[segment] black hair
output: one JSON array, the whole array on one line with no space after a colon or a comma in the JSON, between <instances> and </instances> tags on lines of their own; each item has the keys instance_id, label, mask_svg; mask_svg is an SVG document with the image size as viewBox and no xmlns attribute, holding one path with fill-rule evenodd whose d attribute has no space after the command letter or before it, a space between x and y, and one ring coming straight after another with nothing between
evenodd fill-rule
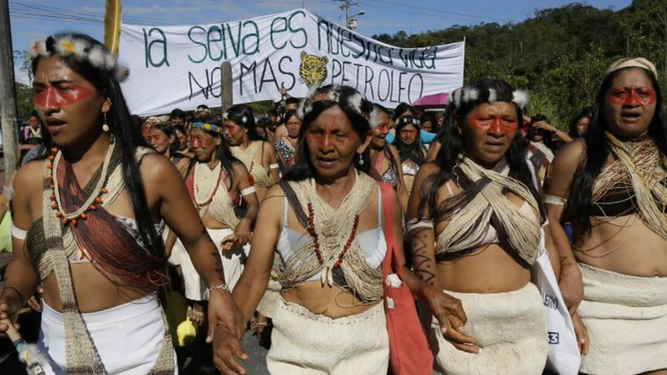
<instances>
[{"instance_id":1,"label":"black hair","mask_svg":"<svg viewBox=\"0 0 667 375\"><path fill-rule=\"evenodd\" d=\"M489 89L494 89L496 94L496 101L511 103L516 106L516 117L518 122L522 120L522 109L517 105L513 103L513 88L504 80L487 78L475 82L468 87L480 93L477 100L463 101L459 107L454 108L454 104L449 104L450 124L446 127L446 135L441 138L442 146L433 162L441 171L428 182L434 182L428 190L422 192L422 198L420 196L419 213L427 206L435 208L430 210L433 221L438 222L436 196L439 189L446 183L451 180L460 155L465 153L465 140L463 135L459 133L454 123L464 125L468 116L479 104L488 103L489 95ZM535 181L526 157L529 144L518 130L505 156L510 169L509 175L524 184L531 193L537 202L541 202L541 198L537 189ZM542 220L544 219L545 212L543 206L538 203Z\"/></svg>"},{"instance_id":2,"label":"black hair","mask_svg":"<svg viewBox=\"0 0 667 375\"><path fill-rule=\"evenodd\" d=\"M170 120L176 118L181 119L185 121L186 117L187 117L186 113L182 110L178 108L174 109L173 109L170 114L169 117Z\"/></svg>"},{"instance_id":3,"label":"black hair","mask_svg":"<svg viewBox=\"0 0 667 375\"><path fill-rule=\"evenodd\" d=\"M591 113L592 111L591 107L584 107L580 112L576 114L571 118L568 132L568 136L569 136L573 139L581 138L577 132L577 127L578 123L581 119L586 118L591 119Z\"/></svg>"},{"instance_id":4,"label":"black hair","mask_svg":"<svg viewBox=\"0 0 667 375\"><path fill-rule=\"evenodd\" d=\"M393 144L396 148L399 154L399 156L402 162L409 160L411 160L420 167L425 161L425 157L422 146L419 123L419 118L411 116L402 116L396 121L395 126L396 134L394 138ZM401 142L399 133L405 126L413 126L417 132L417 137L414 143L410 145L406 145Z\"/></svg>"},{"instance_id":5,"label":"black hair","mask_svg":"<svg viewBox=\"0 0 667 375\"><path fill-rule=\"evenodd\" d=\"M585 143L585 161L583 167L576 172L570 191L570 197L565 209L564 220L569 220L575 230L575 238L591 234L590 210L593 204L592 187L610 153L610 147L605 135L608 130L605 114L606 97L614 79L627 69L642 69L650 80L656 95L655 112L648 129L648 135L656 144L662 158L667 157L667 119L664 108L664 104L660 87L655 75L647 69L632 67L618 70L605 77L597 94L596 99L588 129L583 138Z\"/></svg>"},{"instance_id":6,"label":"black hair","mask_svg":"<svg viewBox=\"0 0 667 375\"><path fill-rule=\"evenodd\" d=\"M438 127L437 119L434 113L430 112L425 112L421 115L420 119L420 123L423 124L426 122L430 122L432 127L432 131L430 132L434 132L437 133Z\"/></svg>"},{"instance_id":7,"label":"black hair","mask_svg":"<svg viewBox=\"0 0 667 375\"><path fill-rule=\"evenodd\" d=\"M156 129L162 132L168 138L173 136L175 140L172 143L169 148L170 155L173 156L178 149L180 144L178 138L176 137L175 130L170 124L166 123L158 123L154 124L152 129Z\"/></svg>"},{"instance_id":8,"label":"black hair","mask_svg":"<svg viewBox=\"0 0 667 375\"><path fill-rule=\"evenodd\" d=\"M296 117L303 122L303 120L299 115L297 110L288 110L283 117L284 121L284 124L287 124L288 120L292 117Z\"/></svg>"},{"instance_id":9,"label":"black hair","mask_svg":"<svg viewBox=\"0 0 667 375\"><path fill-rule=\"evenodd\" d=\"M288 181L299 181L314 177L316 174L315 169L311 163L307 144L305 138L305 133L313 122L319 117L321 113L330 108L337 106L342 110L350 122L354 131L356 132L360 139L360 143L364 143L369 135L370 128L369 117L372 110L372 104L364 98L354 88L347 86L338 86L329 85L321 87L319 92L315 93L313 96L330 92L335 92L339 100L335 101L328 99L312 102L312 108L306 109L297 144L297 152L294 164L284 173L283 178ZM354 158L354 165L357 170L369 174L370 164L367 151L362 156L364 160L363 164L359 162L359 158ZM306 101L310 102L310 98ZM361 97L360 101L357 100Z\"/></svg>"},{"instance_id":10,"label":"black hair","mask_svg":"<svg viewBox=\"0 0 667 375\"><path fill-rule=\"evenodd\" d=\"M395 108L394 112L393 121L394 121L405 114L405 113L410 112L413 116L417 116L417 112L415 108L411 105L407 103L401 103Z\"/></svg>"},{"instance_id":11,"label":"black hair","mask_svg":"<svg viewBox=\"0 0 667 375\"><path fill-rule=\"evenodd\" d=\"M184 126L179 124L177 124L172 126L174 131L175 132L179 132L183 134L187 135L186 131Z\"/></svg>"},{"instance_id":12,"label":"black hair","mask_svg":"<svg viewBox=\"0 0 667 375\"><path fill-rule=\"evenodd\" d=\"M274 108L267 111L267 115L266 117L270 120L269 124L269 126L272 122L273 124L272 117L278 117L278 121L277 122L278 124L282 124L283 122L283 117L281 111L280 111L277 109Z\"/></svg>"},{"instance_id":13,"label":"black hair","mask_svg":"<svg viewBox=\"0 0 667 375\"><path fill-rule=\"evenodd\" d=\"M207 134L211 135L215 139L221 139L220 145L216 146L215 156L220 162L229 177L229 187L233 186L234 173L233 168L233 164L236 162L241 163L238 159L234 157L230 149L230 146L225 136L216 132L197 127L193 127L192 129L198 129ZM190 161L187 173L189 174L194 165L198 162L195 156Z\"/></svg>"},{"instance_id":14,"label":"black hair","mask_svg":"<svg viewBox=\"0 0 667 375\"><path fill-rule=\"evenodd\" d=\"M290 97L286 99L285 104L285 105L294 104L300 104L300 98Z\"/></svg>"},{"instance_id":15,"label":"black hair","mask_svg":"<svg viewBox=\"0 0 667 375\"><path fill-rule=\"evenodd\" d=\"M143 123L141 119L138 115L131 115L132 125L132 126L136 132L140 135L141 135L142 127L143 127ZM140 136L141 140L144 141L144 146L148 146L143 138L143 137Z\"/></svg>"},{"instance_id":16,"label":"black hair","mask_svg":"<svg viewBox=\"0 0 667 375\"><path fill-rule=\"evenodd\" d=\"M251 141L263 140L261 136L257 133L255 125L255 118L252 109L247 105L243 104L239 104L231 107L227 112L226 119L231 121L240 126L246 129L248 137Z\"/></svg>"},{"instance_id":17,"label":"black hair","mask_svg":"<svg viewBox=\"0 0 667 375\"><path fill-rule=\"evenodd\" d=\"M86 59L79 59L75 55L67 54L60 56L63 62L73 71L80 75L85 79L101 93L109 98L112 105L107 115L107 123L116 142L116 148L120 154L123 178L131 202L138 228L138 233L143 245L150 255L158 259L166 259L163 241L156 229L149 209L138 163L135 155L137 147L146 144L135 127L118 81L108 70L95 67ZM106 53L110 53L103 44L85 34L73 33L59 33L47 38L46 47L51 56L57 54L55 43L55 39L68 37L83 40L88 44L100 48ZM36 73L39 62L42 58L41 54L32 60L32 70ZM51 139L46 138L48 148L54 145ZM102 123L102 116L100 112L98 120Z\"/></svg>"}]
</instances>

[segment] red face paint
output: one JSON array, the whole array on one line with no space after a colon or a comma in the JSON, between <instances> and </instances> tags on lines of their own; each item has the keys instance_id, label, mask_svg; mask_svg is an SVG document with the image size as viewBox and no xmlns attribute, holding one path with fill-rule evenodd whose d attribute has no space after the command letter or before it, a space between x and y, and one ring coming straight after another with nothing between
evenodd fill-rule
<instances>
[{"instance_id":1,"label":"red face paint","mask_svg":"<svg viewBox=\"0 0 667 375\"><path fill-rule=\"evenodd\" d=\"M481 117L471 118L469 121L469 125L473 128L490 131L495 133L504 132L513 132L517 130L518 126L516 121L512 121L498 116L489 116L487 117Z\"/></svg>"},{"instance_id":2,"label":"red face paint","mask_svg":"<svg viewBox=\"0 0 667 375\"><path fill-rule=\"evenodd\" d=\"M93 91L85 87L73 84L67 84L69 85L55 87L53 86L39 86L34 88L34 97L33 101L36 106L45 107L58 107L72 104L90 97L93 93Z\"/></svg>"},{"instance_id":3,"label":"red face paint","mask_svg":"<svg viewBox=\"0 0 667 375\"><path fill-rule=\"evenodd\" d=\"M650 88L645 88L631 89L618 87L611 90L606 98L612 105L626 106L648 106L654 104L656 101L656 94L654 90Z\"/></svg>"}]
</instances>

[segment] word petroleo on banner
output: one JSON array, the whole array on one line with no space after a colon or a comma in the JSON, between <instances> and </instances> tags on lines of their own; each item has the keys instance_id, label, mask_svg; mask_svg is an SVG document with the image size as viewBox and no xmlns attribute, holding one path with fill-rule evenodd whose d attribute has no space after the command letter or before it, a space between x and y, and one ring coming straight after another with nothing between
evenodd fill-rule
<instances>
[{"instance_id":1,"label":"word petroleo on banner","mask_svg":"<svg viewBox=\"0 0 667 375\"><path fill-rule=\"evenodd\" d=\"M250 19L204 25L178 26L145 26L122 24L118 57L130 67L130 78L123 83L123 91L132 112L141 115L166 113L177 107L186 110L195 109L198 105L219 106L222 93L220 64L224 61L231 62L233 73L233 96L236 104L280 98L280 87L284 85L292 96L304 97L314 85L340 84L354 87L370 100L392 108L402 102L412 103L422 96L451 91L463 85L464 57L464 42L438 46L415 48L399 48L363 36L303 9L292 11Z\"/></svg>"}]
</instances>

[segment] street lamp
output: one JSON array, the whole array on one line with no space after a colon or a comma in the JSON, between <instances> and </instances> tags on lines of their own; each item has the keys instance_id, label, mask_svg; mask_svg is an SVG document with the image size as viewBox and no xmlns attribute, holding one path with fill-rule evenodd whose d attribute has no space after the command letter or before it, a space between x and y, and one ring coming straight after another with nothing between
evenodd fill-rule
<instances>
[{"instance_id":1,"label":"street lamp","mask_svg":"<svg viewBox=\"0 0 667 375\"><path fill-rule=\"evenodd\" d=\"M362 10L356 14L352 15L348 18L348 22L347 26L350 30L354 31L356 30L358 25L358 20L354 17L366 15L364 10Z\"/></svg>"}]
</instances>

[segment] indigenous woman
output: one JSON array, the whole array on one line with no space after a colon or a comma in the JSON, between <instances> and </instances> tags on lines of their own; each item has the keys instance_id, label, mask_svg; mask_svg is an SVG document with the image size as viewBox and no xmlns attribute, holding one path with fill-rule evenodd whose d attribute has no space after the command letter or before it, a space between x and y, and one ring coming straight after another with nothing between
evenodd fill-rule
<instances>
[{"instance_id":1,"label":"indigenous woman","mask_svg":"<svg viewBox=\"0 0 667 375\"><path fill-rule=\"evenodd\" d=\"M584 138L583 137L587 130L591 119L591 107L586 107L578 113L571 118L568 134L572 139Z\"/></svg>"},{"instance_id":2,"label":"indigenous woman","mask_svg":"<svg viewBox=\"0 0 667 375\"><path fill-rule=\"evenodd\" d=\"M284 119L287 132L287 136L283 136L274 142L274 146L282 172L284 173L294 162L296 154L296 148L299 132L302 125L302 120L299 116L296 110L290 110L285 113Z\"/></svg>"},{"instance_id":3,"label":"indigenous woman","mask_svg":"<svg viewBox=\"0 0 667 375\"><path fill-rule=\"evenodd\" d=\"M174 154L176 154L183 158L190 159L194 157L194 153L190 150L189 143L188 135L183 125L174 125L173 127L175 136L178 141L178 146Z\"/></svg>"},{"instance_id":4,"label":"indigenous woman","mask_svg":"<svg viewBox=\"0 0 667 375\"><path fill-rule=\"evenodd\" d=\"M541 206L529 164L525 157L527 143L518 132L518 122L527 97L500 80L484 79L462 89L452 105L456 108L455 125L450 130L435 161L422 166L415 180L408 210L408 229L412 244L415 269L424 280L461 300L468 320L462 331L467 337L444 337L437 322L432 323L428 333L436 360L436 370L443 374L542 374L547 358L547 336L546 316L539 291L530 281L530 268L536 259L541 237Z\"/></svg>"},{"instance_id":5,"label":"indigenous woman","mask_svg":"<svg viewBox=\"0 0 667 375\"><path fill-rule=\"evenodd\" d=\"M379 181L388 183L392 185L397 193L403 212L407 207L408 193L405 184L398 154L395 147L386 141L389 130L389 124L390 120L388 112L386 108L378 104L373 104L376 115L371 133L370 148L370 162L373 167L371 171L371 175L375 175Z\"/></svg>"},{"instance_id":6,"label":"indigenous woman","mask_svg":"<svg viewBox=\"0 0 667 375\"><path fill-rule=\"evenodd\" d=\"M271 143L265 141L257 134L253 112L247 105L237 105L230 108L228 112L224 114L224 133L231 146L232 155L242 162L252 176L259 200L261 202L272 185L278 182L279 174L279 165L277 162L275 153Z\"/></svg>"},{"instance_id":7,"label":"indigenous woman","mask_svg":"<svg viewBox=\"0 0 667 375\"><path fill-rule=\"evenodd\" d=\"M667 357L661 354L667 352L667 292L667 124L665 120L664 104L654 65L644 58L626 58L613 63L608 69L597 96L590 125L584 137L568 145L556 156L551 182L545 197L550 223L571 222L573 229L573 250L583 277L583 300L579 306L578 313L588 330L590 352L582 358L581 372L588 374L667 374ZM561 286L567 302L575 309L581 297L581 281ZM552 224L555 239L562 257L572 257L569 244L560 227ZM578 276L578 270L573 270L573 275Z\"/></svg>"},{"instance_id":8,"label":"indigenous woman","mask_svg":"<svg viewBox=\"0 0 667 375\"><path fill-rule=\"evenodd\" d=\"M372 105L351 87L332 86L323 101L306 102L304 108L304 122L300 133L297 162L284 176L284 182L272 188L260 209L257 226L263 229L253 235L252 248L244 273L234 292L242 306L246 320L250 319L266 288L276 246L283 262L284 271L279 279L283 287L273 319L272 345L267 358L270 374L387 374L389 350L382 298L381 264L387 250L383 228L393 224L394 233L401 233L400 209L394 196L394 214L389 219L382 216L382 199L378 182L368 175L369 163L361 164L362 156L370 141L369 115ZM424 283L406 269L406 282L416 296L429 297L438 311L457 308L444 294ZM231 368L226 375L241 371L232 356L246 358L239 348L229 345L227 363ZM395 240L401 254L401 238L398 234Z\"/></svg>"},{"instance_id":9,"label":"indigenous woman","mask_svg":"<svg viewBox=\"0 0 667 375\"><path fill-rule=\"evenodd\" d=\"M241 275L246 255L243 248L251 239L251 228L254 223L259 206L254 187L250 184L248 172L244 165L232 156L223 137L223 127L196 121L191 128L191 140L195 157L187 168L186 179L186 186L210 237L218 247L218 253L221 258L227 284L232 290ZM191 321L197 324L203 324L205 303L199 303L208 299L207 289L188 257L181 240L175 243L170 262L180 265L185 287L185 296L193 305ZM241 198L246 209L246 215L240 219L234 209L241 204ZM176 239L172 237L167 244L171 244Z\"/></svg>"},{"instance_id":10,"label":"indigenous woman","mask_svg":"<svg viewBox=\"0 0 667 375\"><path fill-rule=\"evenodd\" d=\"M424 163L426 154L425 150L422 146L419 129L420 122L418 118L410 116L403 116L397 120L395 126L398 137L394 140L394 145L398 152L400 158L403 177L408 194L410 194L413 185L414 179L421 165Z\"/></svg>"},{"instance_id":11,"label":"indigenous woman","mask_svg":"<svg viewBox=\"0 0 667 375\"><path fill-rule=\"evenodd\" d=\"M170 161L141 146L138 132L134 129L118 81L126 76L126 72L103 45L87 36L78 34L58 34L33 44L34 103L53 140L48 159L29 163L19 170L14 183L14 205L13 254L0 300L0 319L16 320L16 314L42 280L44 293L39 350L48 357L47 374L164 374L176 372L172 341L156 291L167 283L164 245L155 224L163 220L182 239L197 269L211 292L209 313L214 322L208 333L209 339L226 329L233 342L241 335L243 326L235 322L238 310L226 289L221 262L210 239L191 204L181 177ZM0 333L9 327L0 323Z\"/></svg>"},{"instance_id":12,"label":"indigenous woman","mask_svg":"<svg viewBox=\"0 0 667 375\"><path fill-rule=\"evenodd\" d=\"M166 157L174 164L179 171L183 174L188 164L188 159L187 159L176 153L180 143L175 134L175 131L172 126L166 123L156 123L151 130L150 141L151 139L150 145L157 153Z\"/></svg>"},{"instance_id":13,"label":"indigenous woman","mask_svg":"<svg viewBox=\"0 0 667 375\"><path fill-rule=\"evenodd\" d=\"M418 117L417 110L412 106L406 103L400 103L395 109L393 118L391 122L395 125L397 121L400 117L407 116ZM424 144L430 144L436 140L436 134L430 132L420 128L420 138ZM387 134L386 139L389 144L393 144L396 136L395 127L392 127L391 131Z\"/></svg>"}]
</instances>

